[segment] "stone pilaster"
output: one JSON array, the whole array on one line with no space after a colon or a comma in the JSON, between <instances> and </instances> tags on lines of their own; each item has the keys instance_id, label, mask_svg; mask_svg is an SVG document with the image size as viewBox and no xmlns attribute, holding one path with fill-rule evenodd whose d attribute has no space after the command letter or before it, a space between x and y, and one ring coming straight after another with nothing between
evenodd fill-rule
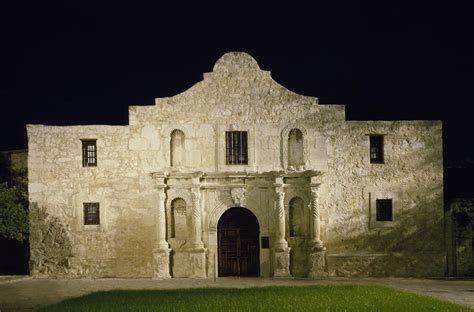
<instances>
[{"instance_id":1,"label":"stone pilaster","mask_svg":"<svg viewBox=\"0 0 474 312\"><path fill-rule=\"evenodd\" d=\"M309 268L309 272L308 276L311 278L315 278L322 277L326 275L325 268L325 248L321 240L320 217L320 209L319 205L320 189L321 184L319 176L315 177L311 177L311 214L310 212L311 220L311 239L310 243Z\"/></svg>"},{"instance_id":2,"label":"stone pilaster","mask_svg":"<svg viewBox=\"0 0 474 312\"><path fill-rule=\"evenodd\" d=\"M153 250L153 279L164 279L171 278L169 256L171 250L167 241L166 240L166 227L165 204L166 195L165 191L166 185L164 181L165 175L153 174L157 203L157 210L155 213L155 242Z\"/></svg>"},{"instance_id":3,"label":"stone pilaster","mask_svg":"<svg viewBox=\"0 0 474 312\"><path fill-rule=\"evenodd\" d=\"M285 195L283 187L283 178L278 176L275 180L275 193L276 197L275 202L275 209L278 221L275 246L274 253L274 277L287 277L291 276L289 270L290 252L290 248L288 247L288 243L285 238L285 228L286 222L285 218L284 197Z\"/></svg>"},{"instance_id":4,"label":"stone pilaster","mask_svg":"<svg viewBox=\"0 0 474 312\"><path fill-rule=\"evenodd\" d=\"M201 203L202 195L200 188L200 178L202 174L198 172L192 175L192 187L191 191L192 199L191 233L191 242L188 249L189 253L191 270L190 278L206 278L206 250L202 241L202 207Z\"/></svg>"}]
</instances>

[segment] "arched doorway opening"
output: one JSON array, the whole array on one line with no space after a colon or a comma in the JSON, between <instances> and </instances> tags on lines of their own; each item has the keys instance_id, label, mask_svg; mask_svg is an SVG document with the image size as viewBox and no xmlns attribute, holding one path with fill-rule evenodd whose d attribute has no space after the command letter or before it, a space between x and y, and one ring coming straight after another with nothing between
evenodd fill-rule
<instances>
[{"instance_id":1,"label":"arched doorway opening","mask_svg":"<svg viewBox=\"0 0 474 312\"><path fill-rule=\"evenodd\" d=\"M250 210L241 207L229 208L221 217L218 223L218 264L219 276L260 276L259 228L258 220Z\"/></svg>"}]
</instances>

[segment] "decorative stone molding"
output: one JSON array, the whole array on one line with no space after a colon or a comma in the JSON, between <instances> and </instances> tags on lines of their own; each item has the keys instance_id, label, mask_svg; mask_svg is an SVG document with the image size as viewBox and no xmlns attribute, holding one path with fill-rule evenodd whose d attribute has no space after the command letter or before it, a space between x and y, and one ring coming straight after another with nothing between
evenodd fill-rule
<instances>
[{"instance_id":1,"label":"decorative stone molding","mask_svg":"<svg viewBox=\"0 0 474 312\"><path fill-rule=\"evenodd\" d=\"M167 206L169 211L170 207L171 209L171 205L174 200L179 198L183 199L186 203L186 205L190 205L192 201L191 200L191 195L189 190L187 189L174 189L172 188L167 190L166 208Z\"/></svg>"},{"instance_id":2,"label":"decorative stone molding","mask_svg":"<svg viewBox=\"0 0 474 312\"><path fill-rule=\"evenodd\" d=\"M290 131L294 129L297 129L301 131L303 135L303 159L305 164L304 167L307 167L310 155L309 154L309 141L308 134L306 128L299 124L289 124L282 130L281 135L281 161L283 169L287 169L289 165L288 164L288 139ZM295 168L300 170L305 168Z\"/></svg>"},{"instance_id":3,"label":"decorative stone molding","mask_svg":"<svg viewBox=\"0 0 474 312\"><path fill-rule=\"evenodd\" d=\"M230 193L231 193L231 197L233 202L236 207L241 207L245 206L246 202L246 189L242 187L237 187L239 188L231 188Z\"/></svg>"},{"instance_id":4,"label":"decorative stone molding","mask_svg":"<svg viewBox=\"0 0 474 312\"><path fill-rule=\"evenodd\" d=\"M208 220L208 227L209 231L217 231L217 225L220 218L224 213L227 210L234 207L234 203L230 195L230 191L220 191L215 194L219 194L213 198L213 195L208 196L214 199L209 202L212 208L209 209ZM260 226L262 221L264 220L264 216L261 210L257 209L253 206L247 207L243 207L249 210L256 216Z\"/></svg>"},{"instance_id":5,"label":"decorative stone molding","mask_svg":"<svg viewBox=\"0 0 474 312\"><path fill-rule=\"evenodd\" d=\"M217 225L218 221L222 215L225 211L233 206L233 202L230 196L230 191L217 191L214 196L210 197L214 199L211 204L210 202L212 208L209 211L209 223L208 227L210 231L217 231Z\"/></svg>"},{"instance_id":6,"label":"decorative stone molding","mask_svg":"<svg viewBox=\"0 0 474 312\"><path fill-rule=\"evenodd\" d=\"M164 136L167 137L168 141L168 143L170 143L171 137L171 133L175 130L179 130L183 132L185 136L186 139L190 137L190 131L185 127L181 125L169 125L163 133Z\"/></svg>"}]
</instances>

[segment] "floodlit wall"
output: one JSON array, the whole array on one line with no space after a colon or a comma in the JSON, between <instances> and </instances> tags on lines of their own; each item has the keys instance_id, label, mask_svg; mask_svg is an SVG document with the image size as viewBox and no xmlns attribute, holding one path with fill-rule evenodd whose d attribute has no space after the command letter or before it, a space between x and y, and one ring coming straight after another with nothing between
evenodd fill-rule
<instances>
[{"instance_id":1,"label":"floodlit wall","mask_svg":"<svg viewBox=\"0 0 474 312\"><path fill-rule=\"evenodd\" d=\"M321 217L321 238L326 248L324 272L329 275L348 276L442 276L445 271L445 251L443 235L443 186L441 121L346 121L343 105L321 105L316 98L295 94L275 82L267 71L260 70L255 60L245 53L228 53L218 60L212 72L204 74L204 79L186 91L173 97L156 99L155 106L130 106L128 126L57 126L28 125L29 201L47 209L35 223L55 224L57 235L71 248L49 261L55 243L40 243L48 234L33 225L31 248L35 255L31 262L32 275L92 276L97 277L153 277L153 248L156 238L157 197L151 172L168 173L166 207L166 239L171 245L171 273L176 277L192 276L194 270L189 261L186 243L191 232L192 173L201 172L202 240L206 249L205 264L207 277L213 277L217 247L215 223L225 210L235 205L231 193L233 173L240 173L238 184L246 186L245 207L254 213L260 223L260 236L270 236L270 250L260 249L260 271L262 276L271 276L274 272L272 243L276 236L274 172L293 174L292 178L285 178L286 239L291 247L290 270L295 277L308 275L311 191L304 172L319 172L322 178L318 204ZM226 165L226 131L248 131L248 165ZM384 164L371 164L369 157L369 138L371 134L384 134ZM97 139L97 167L82 167L81 139ZM178 221L180 229L187 227L189 232L172 237L170 227L172 200L180 197L186 202ZM289 213L290 200L295 197L301 197L304 210L296 215L302 235L290 238ZM384 198L393 199L393 222L379 222L375 220L375 201ZM84 225L83 206L85 202L100 202L100 226ZM292 146L301 146L304 165L291 166ZM288 136L292 129L298 129L303 135L303 144L288 143ZM171 143L172 132L180 130L180 136Z\"/></svg>"}]
</instances>

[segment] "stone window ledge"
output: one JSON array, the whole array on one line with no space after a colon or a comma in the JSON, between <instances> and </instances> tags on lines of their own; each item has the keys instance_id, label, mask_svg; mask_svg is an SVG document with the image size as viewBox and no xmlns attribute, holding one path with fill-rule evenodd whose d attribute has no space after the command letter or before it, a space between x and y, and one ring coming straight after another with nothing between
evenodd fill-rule
<instances>
[{"instance_id":1,"label":"stone window ledge","mask_svg":"<svg viewBox=\"0 0 474 312\"><path fill-rule=\"evenodd\" d=\"M101 229L101 225L99 224L97 225L84 225L83 228L84 231L100 231Z\"/></svg>"}]
</instances>

